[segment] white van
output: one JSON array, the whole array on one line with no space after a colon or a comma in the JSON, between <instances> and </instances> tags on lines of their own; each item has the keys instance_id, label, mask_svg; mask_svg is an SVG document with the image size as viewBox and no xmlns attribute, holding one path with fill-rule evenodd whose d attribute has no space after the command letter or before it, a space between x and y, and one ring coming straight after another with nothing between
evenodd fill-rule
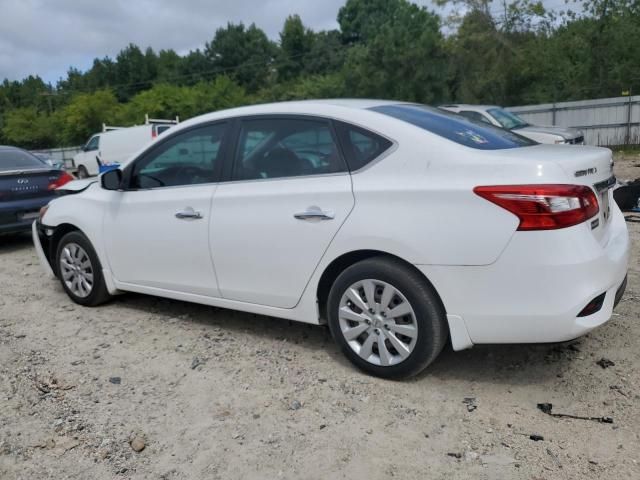
<instances>
[{"instance_id":1,"label":"white van","mask_svg":"<svg viewBox=\"0 0 640 480\"><path fill-rule=\"evenodd\" d=\"M92 135L73 160L77 178L85 178L99 174L101 166L117 164L122 164L127 161L129 157L150 142L154 141L157 137L177 123L180 119L171 120L149 119L147 115L145 119L145 124L126 128L103 126L103 132Z\"/></svg>"}]
</instances>

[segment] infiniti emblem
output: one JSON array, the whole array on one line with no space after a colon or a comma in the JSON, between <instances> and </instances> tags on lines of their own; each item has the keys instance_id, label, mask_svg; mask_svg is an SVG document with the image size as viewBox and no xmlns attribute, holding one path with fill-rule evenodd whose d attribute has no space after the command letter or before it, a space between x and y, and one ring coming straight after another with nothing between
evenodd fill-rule
<instances>
[{"instance_id":1,"label":"infiniti emblem","mask_svg":"<svg viewBox=\"0 0 640 480\"><path fill-rule=\"evenodd\" d=\"M18 179L17 182L19 184L24 184L29 183L29 179Z\"/></svg>"}]
</instances>

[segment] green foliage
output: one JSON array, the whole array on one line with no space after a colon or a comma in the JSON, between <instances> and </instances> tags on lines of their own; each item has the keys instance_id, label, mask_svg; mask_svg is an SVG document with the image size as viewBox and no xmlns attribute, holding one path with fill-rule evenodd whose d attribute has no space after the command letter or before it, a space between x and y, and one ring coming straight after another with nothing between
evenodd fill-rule
<instances>
[{"instance_id":1,"label":"green foliage","mask_svg":"<svg viewBox=\"0 0 640 480\"><path fill-rule=\"evenodd\" d=\"M285 21L283 29L280 35L280 46L278 64L278 79L285 81L298 77L303 71L306 59L310 52L313 44L314 38L313 32L305 28L299 16L294 15L288 17Z\"/></svg>"},{"instance_id":2,"label":"green foliage","mask_svg":"<svg viewBox=\"0 0 640 480\"><path fill-rule=\"evenodd\" d=\"M68 144L78 144L84 142L89 136L97 131L102 130L102 123L112 123L117 118L120 107L114 94L109 90L100 90L93 93L80 94L74 97L68 105L64 107L60 113L60 135L62 140Z\"/></svg>"},{"instance_id":3,"label":"green foliage","mask_svg":"<svg viewBox=\"0 0 640 480\"><path fill-rule=\"evenodd\" d=\"M640 51L634 43L640 36L640 2L636 0L577 0L558 12L546 10L541 0L514 0L498 5L488 0L436 0L447 7L446 29L442 29L439 16L407 0L347 0L337 15L339 30L312 32L295 13L284 20L278 43L272 42L258 26L230 23L212 33L210 43L182 55L171 49L155 51L130 44L113 57L96 58L86 73L71 67L54 87L36 76L0 83L0 142L31 148L48 147L82 143L105 123L123 125L140 124L147 113L153 117L184 119L212 111L250 103L311 98L348 97L376 97L430 103L453 101L510 105L549 102L620 95L624 89L640 94Z\"/></svg>"},{"instance_id":4,"label":"green foliage","mask_svg":"<svg viewBox=\"0 0 640 480\"><path fill-rule=\"evenodd\" d=\"M446 98L446 62L438 17L425 9L403 1L397 1L394 8L387 17L378 11L374 18L375 26L360 22L356 24L361 32L358 38L367 38L366 43L359 43L352 47L347 57L344 73L347 93L351 96L358 97L387 98L429 103L440 101ZM349 0L344 8L353 13L353 4L362 4L367 12L371 5L378 2L367 0ZM355 29L353 21L350 28ZM363 17L355 15L356 19Z\"/></svg>"},{"instance_id":5,"label":"green foliage","mask_svg":"<svg viewBox=\"0 0 640 480\"><path fill-rule=\"evenodd\" d=\"M55 144L57 139L59 120L55 114L51 116L37 111L36 107L23 107L9 111L4 119L4 125L2 131L4 139L7 143L13 144L32 149L45 148L50 145Z\"/></svg>"},{"instance_id":6,"label":"green foliage","mask_svg":"<svg viewBox=\"0 0 640 480\"><path fill-rule=\"evenodd\" d=\"M253 24L246 28L243 23L237 24L228 23L227 27L218 29L212 41L206 44L205 55L216 73L229 75L250 92L255 92L266 83L270 75L270 65L276 53L276 47L267 37L264 32Z\"/></svg>"}]
</instances>

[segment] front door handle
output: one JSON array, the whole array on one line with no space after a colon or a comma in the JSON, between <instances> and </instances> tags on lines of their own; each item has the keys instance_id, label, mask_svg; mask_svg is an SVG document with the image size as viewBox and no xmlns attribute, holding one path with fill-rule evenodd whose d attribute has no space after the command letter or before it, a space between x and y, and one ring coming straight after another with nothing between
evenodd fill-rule
<instances>
[{"instance_id":1,"label":"front door handle","mask_svg":"<svg viewBox=\"0 0 640 480\"><path fill-rule=\"evenodd\" d=\"M311 220L315 219L320 220L331 220L335 218L335 213L330 211L324 211L316 206L310 206L306 211L297 213L294 214L294 218L301 220Z\"/></svg>"},{"instance_id":2,"label":"front door handle","mask_svg":"<svg viewBox=\"0 0 640 480\"><path fill-rule=\"evenodd\" d=\"M185 208L177 212L176 211L175 217L179 219L201 219L203 218L200 212L196 211L191 207L185 207Z\"/></svg>"}]
</instances>

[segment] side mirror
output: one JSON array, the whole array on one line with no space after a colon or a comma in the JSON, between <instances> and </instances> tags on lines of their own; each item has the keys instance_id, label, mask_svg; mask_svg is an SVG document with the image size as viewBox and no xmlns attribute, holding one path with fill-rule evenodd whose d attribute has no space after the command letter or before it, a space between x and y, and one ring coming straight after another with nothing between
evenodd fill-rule
<instances>
[{"instance_id":1,"label":"side mirror","mask_svg":"<svg viewBox=\"0 0 640 480\"><path fill-rule=\"evenodd\" d=\"M121 188L122 178L122 171L118 169L113 169L115 170L110 170L102 174L100 178L102 188L106 190L118 190Z\"/></svg>"}]
</instances>

